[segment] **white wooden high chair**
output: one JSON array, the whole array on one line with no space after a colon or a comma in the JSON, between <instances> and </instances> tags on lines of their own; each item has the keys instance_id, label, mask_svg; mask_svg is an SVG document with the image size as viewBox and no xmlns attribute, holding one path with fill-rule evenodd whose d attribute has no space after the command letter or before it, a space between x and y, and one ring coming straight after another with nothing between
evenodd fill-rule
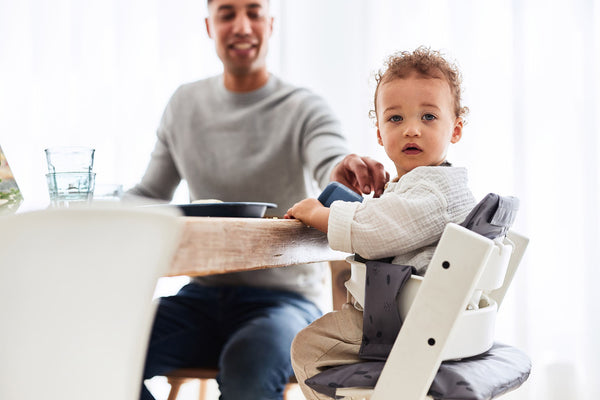
<instances>
[{"instance_id":1,"label":"white wooden high chair","mask_svg":"<svg viewBox=\"0 0 600 400\"><path fill-rule=\"evenodd\" d=\"M375 372L363 368L377 361L354 364L351 378L346 367L345 375L334 370L348 366L334 367L312 378L313 389L333 387L336 398L384 400L397 399L409 400L430 399L490 399L516 388L528 378L530 367L529 359L517 349L502 345L493 345L495 317L528 244L527 238L513 231L507 231L515 213L502 208L517 199L489 194L474 210L462 225L450 224L446 227L424 277L412 275L397 298L402 324L386 361L379 362L379 370ZM352 257L348 259L352 266L352 277L346 284L349 294L359 305L364 305L366 265ZM371 379L371 384L357 384L365 375ZM466 359L462 361L441 362L455 359ZM501 235L494 240L482 235L492 237ZM493 225L502 222L504 226Z\"/></svg>"}]
</instances>

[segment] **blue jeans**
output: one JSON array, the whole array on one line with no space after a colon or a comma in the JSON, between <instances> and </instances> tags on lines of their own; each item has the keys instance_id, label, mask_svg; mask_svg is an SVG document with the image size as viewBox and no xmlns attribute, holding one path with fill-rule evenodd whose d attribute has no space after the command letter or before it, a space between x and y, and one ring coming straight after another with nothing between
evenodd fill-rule
<instances>
[{"instance_id":1,"label":"blue jeans","mask_svg":"<svg viewBox=\"0 0 600 400\"><path fill-rule=\"evenodd\" d=\"M222 400L253 400L282 399L284 387L293 373L290 358L290 348L292 340L299 331L322 314L315 304L296 293L249 287L206 287L191 283L182 288L175 296L161 298L155 319L148 350L144 374L144 380L159 375L164 375L177 368L219 368L218 382ZM143 383L141 400L153 400L154 398Z\"/></svg>"}]
</instances>

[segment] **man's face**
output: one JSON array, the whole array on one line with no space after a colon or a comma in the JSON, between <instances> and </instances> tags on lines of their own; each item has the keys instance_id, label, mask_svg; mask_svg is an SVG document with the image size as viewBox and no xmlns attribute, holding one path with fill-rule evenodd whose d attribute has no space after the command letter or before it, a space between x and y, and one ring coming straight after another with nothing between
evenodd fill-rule
<instances>
[{"instance_id":1,"label":"man's face","mask_svg":"<svg viewBox=\"0 0 600 400\"><path fill-rule=\"evenodd\" d=\"M268 41L272 33L273 25L273 19L269 13L269 5L268 0L212 0L208 7L209 15L206 19L206 25L209 36L214 40L217 54L223 63L226 73L237 75L244 75L266 68L266 58L268 47Z\"/></svg>"}]
</instances>

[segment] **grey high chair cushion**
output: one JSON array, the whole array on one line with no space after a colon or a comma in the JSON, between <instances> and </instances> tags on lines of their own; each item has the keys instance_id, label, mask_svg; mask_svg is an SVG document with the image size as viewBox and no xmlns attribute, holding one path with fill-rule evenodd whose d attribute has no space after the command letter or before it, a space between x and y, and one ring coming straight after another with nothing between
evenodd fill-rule
<instances>
[{"instance_id":1,"label":"grey high chair cushion","mask_svg":"<svg viewBox=\"0 0 600 400\"><path fill-rule=\"evenodd\" d=\"M446 361L442 363L427 394L437 400L485 400L492 399L520 386L528 378L531 368L531 362L525 354L516 348L499 343L495 343L489 351L477 356L456 361ZM350 387L362 387L373 388L379 377L385 361L367 361L360 363L334 367L306 380L306 384L316 391L337 399L335 393L337 388Z\"/></svg>"},{"instance_id":2,"label":"grey high chair cushion","mask_svg":"<svg viewBox=\"0 0 600 400\"><path fill-rule=\"evenodd\" d=\"M500 196L493 193L488 193L472 210L461 225L466 228L490 239L494 239L506 235L515 218L519 203L518 198L509 196Z\"/></svg>"}]
</instances>

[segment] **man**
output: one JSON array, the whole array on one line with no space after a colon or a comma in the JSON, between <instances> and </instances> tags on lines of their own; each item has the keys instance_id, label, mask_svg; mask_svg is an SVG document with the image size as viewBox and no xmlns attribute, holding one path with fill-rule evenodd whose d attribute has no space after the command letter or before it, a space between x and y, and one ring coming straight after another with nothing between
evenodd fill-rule
<instances>
[{"instance_id":1,"label":"man","mask_svg":"<svg viewBox=\"0 0 600 400\"><path fill-rule=\"evenodd\" d=\"M140 183L128 192L133 195L170 201L181 179L186 179L192 200L212 198L227 201L255 201L277 203L280 216L297 201L308 195L313 179L323 188L331 178L340 181L360 192L380 194L389 176L378 162L348 153L338 122L322 99L310 92L285 83L269 73L266 66L266 57L273 26L268 0L208 0L209 15L205 25L224 67L222 75L181 86L172 97L165 111L157 133L158 139L149 165ZM293 373L289 354L291 341L298 331L322 314L324 265L313 264L196 278L176 295L161 299L150 341L144 378L163 375L176 368L219 367L218 381L223 400L281 399L284 386ZM143 386L141 399L153 399L152 394Z\"/></svg>"}]
</instances>

